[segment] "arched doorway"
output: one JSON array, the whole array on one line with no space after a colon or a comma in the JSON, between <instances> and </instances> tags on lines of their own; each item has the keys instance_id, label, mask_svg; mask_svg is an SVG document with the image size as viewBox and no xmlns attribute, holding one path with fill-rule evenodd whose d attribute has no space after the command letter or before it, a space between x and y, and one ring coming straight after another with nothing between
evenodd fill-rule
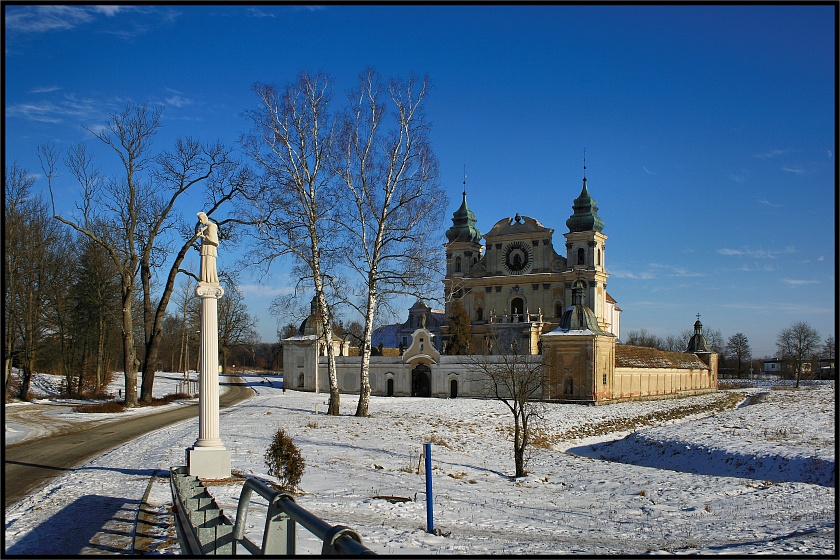
<instances>
[{"instance_id":1,"label":"arched doorway","mask_svg":"<svg viewBox=\"0 0 840 560\"><path fill-rule=\"evenodd\" d=\"M522 317L524 310L524 301L521 297L517 297L512 299L510 304L511 316L511 321L522 321Z\"/></svg>"},{"instance_id":2,"label":"arched doorway","mask_svg":"<svg viewBox=\"0 0 840 560\"><path fill-rule=\"evenodd\" d=\"M430 383L431 370L429 366L425 364L418 364L412 371L412 396L417 397L431 397L431 381Z\"/></svg>"},{"instance_id":3,"label":"arched doorway","mask_svg":"<svg viewBox=\"0 0 840 560\"><path fill-rule=\"evenodd\" d=\"M458 392L458 382L455 378L450 381L450 398L454 399L457 398Z\"/></svg>"},{"instance_id":4,"label":"arched doorway","mask_svg":"<svg viewBox=\"0 0 840 560\"><path fill-rule=\"evenodd\" d=\"M388 378L386 384L386 394L389 398L394 396L394 381L392 378Z\"/></svg>"}]
</instances>

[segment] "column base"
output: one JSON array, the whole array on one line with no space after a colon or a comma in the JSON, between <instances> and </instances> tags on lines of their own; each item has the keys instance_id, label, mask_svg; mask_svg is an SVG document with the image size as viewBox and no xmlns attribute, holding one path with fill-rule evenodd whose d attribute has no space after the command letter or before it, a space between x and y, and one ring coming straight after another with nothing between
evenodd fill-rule
<instances>
[{"instance_id":1,"label":"column base","mask_svg":"<svg viewBox=\"0 0 840 560\"><path fill-rule=\"evenodd\" d=\"M212 448L204 447L194 447L186 449L186 459L188 470L190 476L196 476L201 479L219 479L231 477L231 466L230 451L223 447L216 447Z\"/></svg>"}]
</instances>

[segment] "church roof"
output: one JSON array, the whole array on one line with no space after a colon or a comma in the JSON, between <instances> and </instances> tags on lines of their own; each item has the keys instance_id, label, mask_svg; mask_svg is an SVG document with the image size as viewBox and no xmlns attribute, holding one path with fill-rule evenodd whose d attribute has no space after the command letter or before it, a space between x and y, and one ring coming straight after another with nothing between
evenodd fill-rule
<instances>
[{"instance_id":1,"label":"church roof","mask_svg":"<svg viewBox=\"0 0 840 560\"><path fill-rule=\"evenodd\" d=\"M544 226L536 219L526 216L522 216L517 213L514 218L507 217L498 221L485 236L487 240L500 236L504 236L523 233L552 234L553 230Z\"/></svg>"},{"instance_id":2,"label":"church roof","mask_svg":"<svg viewBox=\"0 0 840 560\"><path fill-rule=\"evenodd\" d=\"M480 243L482 235L475 225L476 223L476 216L468 207L466 199L466 192L464 191L461 206L454 213L452 218L453 226L446 231L445 235L450 242L458 242Z\"/></svg>"},{"instance_id":3,"label":"church roof","mask_svg":"<svg viewBox=\"0 0 840 560\"><path fill-rule=\"evenodd\" d=\"M597 209L596 202L591 196L588 191L586 178L584 176L582 191L578 198L575 199L573 206L574 214L565 222L571 233L572 232L594 231L599 232L603 231L604 223L597 214Z\"/></svg>"}]
</instances>

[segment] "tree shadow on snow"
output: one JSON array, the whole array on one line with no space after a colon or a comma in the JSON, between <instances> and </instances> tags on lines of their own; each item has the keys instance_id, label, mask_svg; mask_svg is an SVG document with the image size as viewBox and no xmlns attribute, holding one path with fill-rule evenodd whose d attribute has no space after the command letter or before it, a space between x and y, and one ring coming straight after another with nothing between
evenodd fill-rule
<instances>
[{"instance_id":1,"label":"tree shadow on snow","mask_svg":"<svg viewBox=\"0 0 840 560\"><path fill-rule=\"evenodd\" d=\"M743 478L774 482L799 482L831 487L836 486L836 465L833 459L799 456L759 456L752 454L742 454L720 449L712 449L683 442L651 440L639 434L632 434L620 440L571 448L566 451L575 455L639 466L703 475Z\"/></svg>"}]
</instances>

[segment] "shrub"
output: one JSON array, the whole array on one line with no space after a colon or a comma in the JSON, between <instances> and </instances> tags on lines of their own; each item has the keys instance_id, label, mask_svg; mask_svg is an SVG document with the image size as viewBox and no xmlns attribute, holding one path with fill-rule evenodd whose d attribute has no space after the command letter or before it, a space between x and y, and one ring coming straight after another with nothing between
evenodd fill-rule
<instances>
[{"instance_id":1,"label":"shrub","mask_svg":"<svg viewBox=\"0 0 840 560\"><path fill-rule=\"evenodd\" d=\"M117 413L125 411L124 402L109 401L101 403L75 406L73 409L74 412L87 413Z\"/></svg>"},{"instance_id":2,"label":"shrub","mask_svg":"<svg viewBox=\"0 0 840 560\"><path fill-rule=\"evenodd\" d=\"M304 460L299 450L290 437L281 427L275 434L272 442L265 453L265 461L268 468L268 474L279 478L281 487L288 490L294 490L301 480L305 466Z\"/></svg>"}]
</instances>

